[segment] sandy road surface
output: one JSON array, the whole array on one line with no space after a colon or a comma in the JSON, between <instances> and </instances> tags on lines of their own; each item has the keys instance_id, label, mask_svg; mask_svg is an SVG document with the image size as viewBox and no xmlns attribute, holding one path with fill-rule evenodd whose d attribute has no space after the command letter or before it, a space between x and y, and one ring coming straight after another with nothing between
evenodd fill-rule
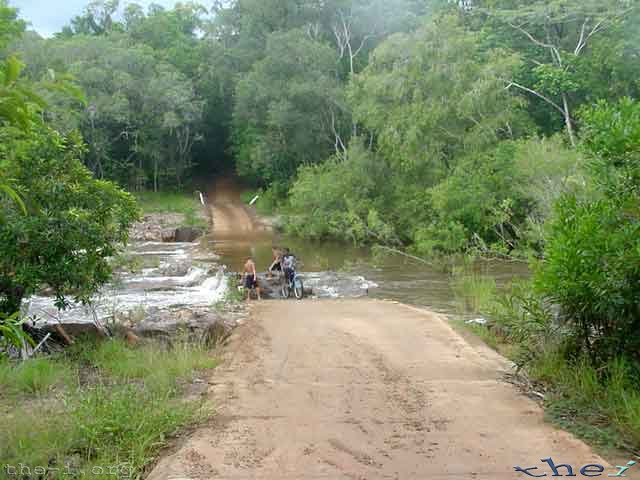
<instances>
[{"instance_id":1,"label":"sandy road surface","mask_svg":"<svg viewBox=\"0 0 640 480\"><path fill-rule=\"evenodd\" d=\"M514 473L513 466L541 466L539 459L549 457L576 465L594 462L607 465L580 441L543 423L540 407L500 379L508 366L503 359L484 346L471 346L436 315L388 302L365 300L331 301L273 301L253 305L252 318L235 332L227 348L225 361L210 380L210 397L219 412L212 424L193 433L174 454L163 459L149 477L153 480L182 479L483 479L490 480L531 478Z\"/></svg>"},{"instance_id":2,"label":"sandy road surface","mask_svg":"<svg viewBox=\"0 0 640 480\"><path fill-rule=\"evenodd\" d=\"M232 234L236 236L259 230L264 230L264 226L249 212L248 208L244 206L240 198L241 190L232 177L219 179L210 190L209 195L209 204L213 222L213 229L216 235L227 236Z\"/></svg>"}]
</instances>

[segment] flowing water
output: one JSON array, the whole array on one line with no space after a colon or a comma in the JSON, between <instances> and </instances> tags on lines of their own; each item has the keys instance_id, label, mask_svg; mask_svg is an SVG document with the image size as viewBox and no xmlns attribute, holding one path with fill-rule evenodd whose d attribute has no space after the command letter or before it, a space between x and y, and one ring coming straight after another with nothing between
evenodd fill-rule
<instances>
[{"instance_id":1,"label":"flowing water","mask_svg":"<svg viewBox=\"0 0 640 480\"><path fill-rule=\"evenodd\" d=\"M134 271L125 270L118 273L114 282L106 286L93 298L90 306L85 306L79 303L71 302L68 308L60 312L54 304L53 297L38 295L29 298L26 308L30 317L36 316L40 323L90 323L96 320L107 322L119 316L125 316L138 311L143 314L151 309L168 309L184 307L207 307L224 297L228 281L222 266L218 264L218 257L213 254L201 253L198 243L135 242L127 249L126 255L135 265Z\"/></svg>"},{"instance_id":2,"label":"flowing water","mask_svg":"<svg viewBox=\"0 0 640 480\"><path fill-rule=\"evenodd\" d=\"M272 260L272 246L289 247L302 264L299 269L307 284L311 283L324 285L332 281L355 281L368 287L370 297L390 299L414 305L427 307L438 312L448 314L458 313L459 305L451 285L451 276L441 269L429 266L401 255L390 253L375 256L371 250L342 243L327 241L318 242L283 236L263 231L253 234L211 236L205 240L206 248L219 254L222 261L231 271L240 271L248 256L253 256L259 270L266 271ZM483 275L493 278L498 286L502 286L517 278L527 277L529 273L526 265L519 262L485 262L480 268Z\"/></svg>"}]
</instances>

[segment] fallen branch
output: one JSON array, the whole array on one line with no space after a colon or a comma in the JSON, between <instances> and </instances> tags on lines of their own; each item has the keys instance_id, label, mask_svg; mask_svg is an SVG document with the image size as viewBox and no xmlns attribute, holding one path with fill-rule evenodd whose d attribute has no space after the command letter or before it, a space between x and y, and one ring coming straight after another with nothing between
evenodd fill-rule
<instances>
[{"instance_id":1,"label":"fallen branch","mask_svg":"<svg viewBox=\"0 0 640 480\"><path fill-rule=\"evenodd\" d=\"M64 329L61 324L57 324L53 327L56 332L64 341L69 346L74 344L74 341L68 334Z\"/></svg>"},{"instance_id":2,"label":"fallen branch","mask_svg":"<svg viewBox=\"0 0 640 480\"><path fill-rule=\"evenodd\" d=\"M47 334L40 342L35 348L32 353L32 355L35 355L38 351L48 340L51 336L51 333L47 333Z\"/></svg>"},{"instance_id":3,"label":"fallen branch","mask_svg":"<svg viewBox=\"0 0 640 480\"><path fill-rule=\"evenodd\" d=\"M433 264L424 259L407 253L397 249L390 247L382 245L377 245L376 248L378 248L386 250L392 253L407 257L408 258L415 260L422 263L426 265L431 265Z\"/></svg>"}]
</instances>

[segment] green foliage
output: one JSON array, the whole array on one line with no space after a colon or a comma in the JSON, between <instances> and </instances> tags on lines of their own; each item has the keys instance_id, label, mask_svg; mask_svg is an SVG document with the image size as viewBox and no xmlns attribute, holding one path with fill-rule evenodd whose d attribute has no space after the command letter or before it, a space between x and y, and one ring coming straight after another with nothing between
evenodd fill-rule
<instances>
[{"instance_id":1,"label":"green foliage","mask_svg":"<svg viewBox=\"0 0 640 480\"><path fill-rule=\"evenodd\" d=\"M290 206L291 210L286 222L286 227L291 233L311 238L319 238L334 237L358 243L377 241L386 243L395 241L395 233L379 212L384 208L385 191L389 191L387 180L387 167L379 158L356 143L352 143L351 147L344 157L316 166L305 167L300 170L298 179L291 189L290 196Z\"/></svg>"},{"instance_id":2,"label":"green foliage","mask_svg":"<svg viewBox=\"0 0 640 480\"><path fill-rule=\"evenodd\" d=\"M609 199L582 202L569 195L558 204L557 213L552 224L545 254L545 261L538 272L537 279L538 289L552 301L561 305L566 320L571 324L582 348L591 355L593 362L605 361L609 358L627 353L636 358L639 345L635 333L640 326L637 312L640 251L640 224L635 216L630 218L626 208Z\"/></svg>"},{"instance_id":3,"label":"green foliage","mask_svg":"<svg viewBox=\"0 0 640 480\"><path fill-rule=\"evenodd\" d=\"M13 204L3 204L0 227L0 312L11 314L19 309L22 297L31 294L46 285L50 286L56 294L58 306L64 307L67 295L85 301L110 278L111 270L107 259L116 253L118 246L127 240L129 227L138 215L134 198L109 182L95 180L81 162L84 147L76 136L65 137L43 126L25 135L11 129L0 131L3 141L0 150L0 181L10 182L18 194L26 201L29 212L27 216Z\"/></svg>"},{"instance_id":4,"label":"green foliage","mask_svg":"<svg viewBox=\"0 0 640 480\"><path fill-rule=\"evenodd\" d=\"M44 40L24 40L17 46L21 56L30 62L29 75L35 80L46 78L54 69L71 73L86 94L88 106L55 92L46 95L50 106L46 111L54 126L65 133L79 128L89 147L85 162L97 177L117 180L122 184L139 190L150 186L155 190L168 185L181 185L189 179L193 165L191 151L199 136L198 129L204 102L197 96L192 82L171 65L157 59L153 50L145 45L130 45L126 39L115 34L107 36L76 36L66 39Z\"/></svg>"},{"instance_id":5,"label":"green foliage","mask_svg":"<svg viewBox=\"0 0 640 480\"><path fill-rule=\"evenodd\" d=\"M617 199L622 203L628 202L633 204L634 200L640 197L640 102L628 98L624 98L614 104L602 101L593 107L585 109L581 112L584 125L583 135L584 139L584 148L592 157L591 167L595 183L613 200ZM636 208L631 204L630 208Z\"/></svg>"},{"instance_id":6,"label":"green foliage","mask_svg":"<svg viewBox=\"0 0 640 480\"><path fill-rule=\"evenodd\" d=\"M615 56L611 56L612 51L621 50L624 44L620 39L634 22L634 5L624 0L536 0L524 3L484 1L479 2L476 21L490 23L485 29L494 32L493 42L509 48L519 53L529 66L520 70L518 74L508 79L510 85L528 98L531 103L532 116L537 122L541 131L550 134L566 129L570 142L575 145L574 110L587 100L597 98L593 93L606 91L604 84L619 76L626 77L630 69ZM606 49L609 59L603 63L602 53ZM620 85L622 93L630 86L627 81L625 86ZM608 94L615 96L621 94L610 90Z\"/></svg>"},{"instance_id":7,"label":"green foliage","mask_svg":"<svg viewBox=\"0 0 640 480\"><path fill-rule=\"evenodd\" d=\"M237 137L236 150L238 154L237 169L242 176L262 182L285 181L292 177L299 165L315 163L325 159L330 153L333 144L326 137L327 122L339 115L334 105L341 100L335 76L335 61L333 53L329 47L311 39L301 29L283 33L273 33L268 37L264 58L255 64L250 72L237 86L234 122L243 133Z\"/></svg>"},{"instance_id":8,"label":"green foliage","mask_svg":"<svg viewBox=\"0 0 640 480\"><path fill-rule=\"evenodd\" d=\"M512 352L512 358L519 369L530 368L535 364L546 361L560 352L566 339L566 330L554 322L554 316L548 305L537 295L529 281L521 281L511 285L507 291L494 297L485 312L491 320L490 327L515 346ZM552 377L544 380L552 381Z\"/></svg>"},{"instance_id":9,"label":"green foliage","mask_svg":"<svg viewBox=\"0 0 640 480\"><path fill-rule=\"evenodd\" d=\"M503 88L503 78L509 76L519 65L519 59L509 52L487 49L483 44L483 35L464 28L459 18L452 15L429 20L415 33L393 36L381 44L374 52L369 66L354 81L350 90L350 99L356 118L376 135L379 150L397 170L406 172L426 187L434 185L455 166L456 159L467 154L474 154L494 144L496 140L515 134L522 121L518 107L522 103Z\"/></svg>"},{"instance_id":10,"label":"green foliage","mask_svg":"<svg viewBox=\"0 0 640 480\"><path fill-rule=\"evenodd\" d=\"M0 65L0 100L0 121L6 124L13 125L17 125L24 129L28 128L31 123L38 120L37 116L32 115L34 108L43 108L45 104L43 100L26 87L19 80L23 66L15 57L10 57Z\"/></svg>"},{"instance_id":11,"label":"green foliage","mask_svg":"<svg viewBox=\"0 0 640 480\"><path fill-rule=\"evenodd\" d=\"M616 449L633 450L640 440L640 397L638 393L637 368L623 359L613 359L599 369L594 368L587 360L573 365L568 364L559 357L545 359L545 364L537 364L531 373L540 379L545 372L555 379L547 404L547 416L555 423L580 437L605 449Z\"/></svg>"},{"instance_id":12,"label":"green foliage","mask_svg":"<svg viewBox=\"0 0 640 480\"><path fill-rule=\"evenodd\" d=\"M637 392L640 376L637 362L630 361L622 357L613 358L595 367L590 358L575 355L570 329L557 319L549 306L535 290L530 282L524 281L513 284L507 292L477 296L486 289L474 287L476 280L455 280L455 286L462 293L484 299L479 308L490 322L486 325L467 324L461 321L453 325L471 331L490 346L512 359L529 380L529 384L537 391L545 392L545 412L550 421L605 450L614 449L632 450L640 438L640 419L638 415L640 396ZM472 278L467 274L464 278Z\"/></svg>"},{"instance_id":13,"label":"green foliage","mask_svg":"<svg viewBox=\"0 0 640 480\"><path fill-rule=\"evenodd\" d=\"M18 19L18 11L14 8L8 5L7 0L0 0L0 51L4 50L9 43L24 32L26 25L24 21Z\"/></svg>"},{"instance_id":14,"label":"green foliage","mask_svg":"<svg viewBox=\"0 0 640 480\"><path fill-rule=\"evenodd\" d=\"M640 130L640 105L624 98L616 105L600 104L584 112L585 132L584 147L593 157L591 167L598 192L584 199L572 194L564 195L556 207L556 213L550 226L544 263L538 269L536 280L538 290L552 301L558 304L576 339L576 347L586 353L595 365L605 363L612 358L627 355L637 361L639 344L635 333L640 326L638 322L640 227L638 212L640 169L640 152L637 141Z\"/></svg>"},{"instance_id":15,"label":"green foliage","mask_svg":"<svg viewBox=\"0 0 640 480\"><path fill-rule=\"evenodd\" d=\"M35 359L17 366L0 363L0 382L3 387L0 397L0 405L12 411L0 432L0 456L5 464L50 467L49 478L61 480L66 476L65 462L71 461L79 479L95 479L94 467L117 469L117 478L139 478L161 448L182 428L202 418L198 402L183 400L184 381L190 381L197 372L215 367L215 361L203 346L177 342L172 349L152 343L138 349L129 349L124 341L112 340L102 343L88 343L76 345L67 357ZM29 414L36 404L41 414L35 418ZM6 387L19 392L20 396L7 395ZM45 395L53 386L57 386L56 395ZM24 405L25 399L29 401L29 406Z\"/></svg>"},{"instance_id":16,"label":"green foliage","mask_svg":"<svg viewBox=\"0 0 640 480\"><path fill-rule=\"evenodd\" d=\"M45 358L33 358L16 365L8 362L4 363L0 362L0 385L2 388L3 395L41 395L46 394L54 387L60 387L62 388L71 384L73 380L74 373L69 364L62 360L53 362Z\"/></svg>"},{"instance_id":17,"label":"green foliage","mask_svg":"<svg viewBox=\"0 0 640 480\"><path fill-rule=\"evenodd\" d=\"M22 328L24 320L20 318L19 311L14 311L11 315L0 311L0 346L5 347L13 347L20 350L28 344L35 346L34 342L29 336L25 334ZM0 351L0 359L4 356Z\"/></svg>"}]
</instances>

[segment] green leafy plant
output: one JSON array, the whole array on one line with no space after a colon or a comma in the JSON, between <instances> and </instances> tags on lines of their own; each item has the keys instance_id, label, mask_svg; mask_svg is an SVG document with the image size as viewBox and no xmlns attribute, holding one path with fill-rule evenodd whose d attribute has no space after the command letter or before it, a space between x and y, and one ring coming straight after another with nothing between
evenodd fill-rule
<instances>
[{"instance_id":1,"label":"green leafy plant","mask_svg":"<svg viewBox=\"0 0 640 480\"><path fill-rule=\"evenodd\" d=\"M35 343L31 337L24 332L22 325L24 320L20 318L19 312L15 312L10 315L0 312L0 344L4 343L19 349L23 348L25 346L25 342L35 347Z\"/></svg>"}]
</instances>

